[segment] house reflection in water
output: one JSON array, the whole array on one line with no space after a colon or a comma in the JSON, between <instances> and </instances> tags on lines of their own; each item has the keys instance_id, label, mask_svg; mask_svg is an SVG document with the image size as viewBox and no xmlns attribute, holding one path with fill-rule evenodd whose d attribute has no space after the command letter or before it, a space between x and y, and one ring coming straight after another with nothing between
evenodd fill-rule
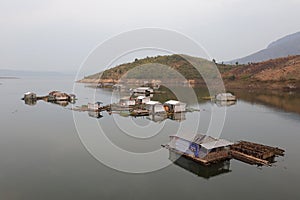
<instances>
[{"instance_id":1,"label":"house reflection in water","mask_svg":"<svg viewBox=\"0 0 300 200\"><path fill-rule=\"evenodd\" d=\"M215 102L218 107L226 107L224 106L228 107L236 104L238 102L236 101L217 101Z\"/></svg>"},{"instance_id":2,"label":"house reflection in water","mask_svg":"<svg viewBox=\"0 0 300 200\"><path fill-rule=\"evenodd\" d=\"M147 119L148 119L154 122L158 122L158 123L163 121L167 119L173 120L179 122L186 120L186 118L185 113L175 113L169 114L163 113L159 113L155 114L153 113L148 116L147 115Z\"/></svg>"},{"instance_id":3,"label":"house reflection in water","mask_svg":"<svg viewBox=\"0 0 300 200\"><path fill-rule=\"evenodd\" d=\"M68 106L69 102L70 101L50 101L50 103L56 104L61 106L64 107Z\"/></svg>"},{"instance_id":4,"label":"house reflection in water","mask_svg":"<svg viewBox=\"0 0 300 200\"><path fill-rule=\"evenodd\" d=\"M28 99L24 99L25 104L28 105L32 106L36 105L37 101L36 99L26 98Z\"/></svg>"},{"instance_id":5,"label":"house reflection in water","mask_svg":"<svg viewBox=\"0 0 300 200\"><path fill-rule=\"evenodd\" d=\"M100 115L102 114L98 111L88 111L89 118L90 117L94 118L98 118L98 119L103 117L103 115Z\"/></svg>"},{"instance_id":6,"label":"house reflection in water","mask_svg":"<svg viewBox=\"0 0 300 200\"><path fill-rule=\"evenodd\" d=\"M168 115L168 118L172 120L180 122L186 120L186 114L184 112L180 112L178 113L173 113Z\"/></svg>"},{"instance_id":7,"label":"house reflection in water","mask_svg":"<svg viewBox=\"0 0 300 200\"><path fill-rule=\"evenodd\" d=\"M165 114L149 114L151 115L147 116L147 120L148 119L154 122L161 122L165 120L166 118L167 120L167 115Z\"/></svg>"},{"instance_id":8,"label":"house reflection in water","mask_svg":"<svg viewBox=\"0 0 300 200\"><path fill-rule=\"evenodd\" d=\"M50 101L48 102L54 104L64 107L68 106L70 102L68 101ZM37 104L37 99L24 99L25 104L28 105L33 106Z\"/></svg>"},{"instance_id":9,"label":"house reflection in water","mask_svg":"<svg viewBox=\"0 0 300 200\"><path fill-rule=\"evenodd\" d=\"M230 162L229 160L214 164L208 166L204 166L192 160L182 156L174 152L169 150L169 160L173 162L176 165L200 177L207 179L231 172L230 167Z\"/></svg>"}]
</instances>

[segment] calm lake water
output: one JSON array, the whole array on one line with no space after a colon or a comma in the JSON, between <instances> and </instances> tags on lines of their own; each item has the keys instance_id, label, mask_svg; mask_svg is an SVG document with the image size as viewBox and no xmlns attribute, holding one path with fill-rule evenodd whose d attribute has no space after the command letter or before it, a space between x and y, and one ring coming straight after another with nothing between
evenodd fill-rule
<instances>
[{"instance_id":1,"label":"calm lake water","mask_svg":"<svg viewBox=\"0 0 300 200\"><path fill-rule=\"evenodd\" d=\"M98 119L90 117L87 112L73 112L70 105L66 107L40 101L34 106L25 105L21 98L25 92L32 91L43 96L53 89L71 93L73 88L72 76L60 78L26 78L6 80L0 80L1 101L0 168L0 199L32 200L37 199L73 199L181 199L255 199L299 199L300 170L300 116L299 111L300 97L296 94L280 94L256 92L234 91L239 98L237 104L227 107L225 124L220 137L233 141L246 140L280 147L286 149L286 156L277 158L273 167L259 167L250 165L234 160L217 167L208 169L182 158L162 169L153 172L137 174L120 172L101 163L91 154L86 146L85 137L93 138L99 129L95 129L95 124L103 128L111 141L120 147L128 151L137 153L153 151L161 148L160 144L166 144L169 140L168 136L175 134L180 127L185 131L193 131L197 125L195 119L200 115L200 123L197 132L206 132L214 109L217 114L225 109L210 102L200 101L199 105L189 105L190 107L199 108L201 112L189 112L177 118L154 122L147 118L134 118L116 114L102 113L103 117ZM74 106L86 104L94 100L94 93L97 100L107 104L111 101L111 91L107 89L96 89L77 84L76 89L79 100ZM110 151L103 150L103 144L95 138L95 142L90 144L102 147L101 155L114 158ZM170 162L174 157L165 150L161 159L162 162ZM116 124L130 129L132 123L137 126L137 130L120 130ZM159 130L159 134L152 136L151 132ZM133 165L139 166L140 162Z\"/></svg>"}]
</instances>

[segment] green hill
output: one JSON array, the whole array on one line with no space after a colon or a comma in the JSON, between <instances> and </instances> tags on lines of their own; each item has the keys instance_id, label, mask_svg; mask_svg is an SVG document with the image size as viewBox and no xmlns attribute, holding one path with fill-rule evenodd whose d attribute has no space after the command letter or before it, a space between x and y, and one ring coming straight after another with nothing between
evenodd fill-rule
<instances>
[{"instance_id":1,"label":"green hill","mask_svg":"<svg viewBox=\"0 0 300 200\"><path fill-rule=\"evenodd\" d=\"M149 78L162 79L170 79L168 80L179 78L181 76L188 80L193 80L198 82L202 82L203 80L202 76L208 78L215 78L218 74L215 63L201 58L198 58L185 55L179 55L175 54L173 55L159 56L153 57L149 57L142 59L135 59L135 62L122 64L99 73L94 74L86 77L78 82L97 82L113 80L118 80L122 77L126 77L128 79L145 79ZM228 66L222 68L221 71L228 70ZM200 76L199 70L202 74Z\"/></svg>"},{"instance_id":2,"label":"green hill","mask_svg":"<svg viewBox=\"0 0 300 200\"><path fill-rule=\"evenodd\" d=\"M154 80L164 82L185 82L202 85L207 83L216 85L221 76L227 88L238 88L242 89L246 88L253 89L259 88L266 89L291 89L295 90L300 88L300 56L290 56L282 58L273 59L258 63L251 63L243 65L231 65L219 64L200 58L193 57L185 55L175 55L167 55L163 56L149 57L142 59L135 59L134 62L122 64L99 73L88 76L77 82L88 83L114 83L118 81L128 81L133 83L137 80Z\"/></svg>"}]
</instances>

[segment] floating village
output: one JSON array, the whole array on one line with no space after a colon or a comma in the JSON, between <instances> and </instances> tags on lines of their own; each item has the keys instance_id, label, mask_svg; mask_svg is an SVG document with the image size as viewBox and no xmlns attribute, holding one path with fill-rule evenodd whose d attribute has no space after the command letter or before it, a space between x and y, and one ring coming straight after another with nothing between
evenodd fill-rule
<instances>
[{"instance_id":1,"label":"floating village","mask_svg":"<svg viewBox=\"0 0 300 200\"><path fill-rule=\"evenodd\" d=\"M205 134L193 133L188 133L181 135L176 135L170 136L170 143L160 145L169 150L169 159L176 164L200 176L207 178L222 173L226 173L230 172L229 167L229 160L234 159L253 165L264 166L270 166L274 163L277 156L284 156L285 150L279 148L246 141L242 141L232 142L228 140L219 138L214 138ZM174 99L170 99L164 102L154 101L152 99L153 95L158 93L163 95L163 92L157 90L157 87L147 87L145 86L131 89L131 96L119 98L119 102L105 105L101 102L92 102L84 105L71 108L73 111L88 112L90 117L98 118L102 117L101 112L107 112L110 114L126 114L133 117L147 117L154 121L162 121L165 119L170 119L180 121L184 119L184 113L189 112L201 111L194 109L188 108L186 103ZM43 100L43 101L65 106L69 103L75 104L76 96L73 94L69 94L57 91L51 91L48 95L42 96L38 96L32 92L25 93L23 99L27 105L35 105L38 100ZM231 105L236 103L237 99L232 93L222 93L211 97L204 97L203 99L214 101L218 105ZM113 89L118 90L122 89L122 85L114 85Z\"/></svg>"}]
</instances>

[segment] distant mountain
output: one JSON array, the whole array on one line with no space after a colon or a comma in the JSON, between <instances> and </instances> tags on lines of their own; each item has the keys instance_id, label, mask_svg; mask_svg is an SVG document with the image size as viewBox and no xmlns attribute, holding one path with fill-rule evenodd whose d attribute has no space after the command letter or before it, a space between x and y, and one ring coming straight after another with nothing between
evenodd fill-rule
<instances>
[{"instance_id":1,"label":"distant mountain","mask_svg":"<svg viewBox=\"0 0 300 200\"><path fill-rule=\"evenodd\" d=\"M271 43L267 48L255 53L248 56L231 61L228 63L235 63L237 62L241 64L245 64L253 62L258 62L265 61L271 59L289 56L290 55L300 55L300 32L296 32L298 33L291 34Z\"/></svg>"},{"instance_id":2,"label":"distant mountain","mask_svg":"<svg viewBox=\"0 0 300 200\"><path fill-rule=\"evenodd\" d=\"M66 74L58 72L50 71L38 71L20 70L16 70L4 69L0 69L0 77L19 77L36 76L44 76L42 77L49 76L59 76L66 75Z\"/></svg>"}]
</instances>

